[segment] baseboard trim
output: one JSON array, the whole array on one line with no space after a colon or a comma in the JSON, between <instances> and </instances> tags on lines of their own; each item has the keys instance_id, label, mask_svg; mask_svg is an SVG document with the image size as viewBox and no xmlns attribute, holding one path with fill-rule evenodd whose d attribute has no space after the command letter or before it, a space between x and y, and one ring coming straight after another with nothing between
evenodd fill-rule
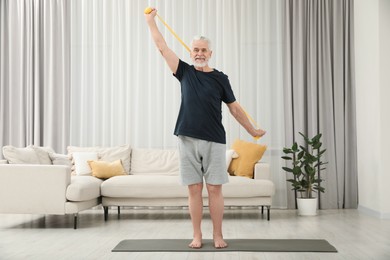
<instances>
[{"instance_id":1,"label":"baseboard trim","mask_svg":"<svg viewBox=\"0 0 390 260\"><path fill-rule=\"evenodd\" d=\"M368 208L364 206L359 205L358 207L358 211L366 215L372 216L381 219L390 219L390 212L382 212Z\"/></svg>"}]
</instances>

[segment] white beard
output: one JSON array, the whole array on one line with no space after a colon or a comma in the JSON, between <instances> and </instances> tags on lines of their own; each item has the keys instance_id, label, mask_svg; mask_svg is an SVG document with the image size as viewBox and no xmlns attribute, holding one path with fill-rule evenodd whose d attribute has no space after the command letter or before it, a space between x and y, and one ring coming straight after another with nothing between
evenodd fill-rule
<instances>
[{"instance_id":1,"label":"white beard","mask_svg":"<svg viewBox=\"0 0 390 260\"><path fill-rule=\"evenodd\" d=\"M193 61L193 65L196 67L202 67L202 68L208 65L208 62L206 61L203 62L199 62Z\"/></svg>"}]
</instances>

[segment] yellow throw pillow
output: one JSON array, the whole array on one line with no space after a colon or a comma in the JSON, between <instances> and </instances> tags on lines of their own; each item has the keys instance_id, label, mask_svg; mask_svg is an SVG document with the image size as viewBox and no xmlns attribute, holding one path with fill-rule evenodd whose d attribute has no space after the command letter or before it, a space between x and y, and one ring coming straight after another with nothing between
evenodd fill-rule
<instances>
[{"instance_id":1,"label":"yellow throw pillow","mask_svg":"<svg viewBox=\"0 0 390 260\"><path fill-rule=\"evenodd\" d=\"M234 158L231 162L228 171L230 175L249 177L247 178L253 178L254 172L254 166L262 157L267 147L266 145L262 145L244 141L242 140L237 140L232 144L232 149L235 150L238 155L238 158Z\"/></svg>"},{"instance_id":2,"label":"yellow throw pillow","mask_svg":"<svg viewBox=\"0 0 390 260\"><path fill-rule=\"evenodd\" d=\"M98 178L107 179L111 177L121 175L125 175L126 173L121 162L121 160L117 160L113 162L97 161L91 160L93 161L88 161L88 163L92 171L92 176L94 176Z\"/></svg>"}]
</instances>

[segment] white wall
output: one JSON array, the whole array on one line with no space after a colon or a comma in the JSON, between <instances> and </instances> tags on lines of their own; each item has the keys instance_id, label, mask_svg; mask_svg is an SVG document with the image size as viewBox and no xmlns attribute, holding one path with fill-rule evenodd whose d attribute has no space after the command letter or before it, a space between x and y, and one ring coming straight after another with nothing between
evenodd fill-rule
<instances>
[{"instance_id":1,"label":"white wall","mask_svg":"<svg viewBox=\"0 0 390 260\"><path fill-rule=\"evenodd\" d=\"M386 163L390 162L390 86L390 12L390 0L381 0L379 6L379 15L380 21L379 25L380 29L380 48L382 56L380 58L380 69L381 73L380 75L381 97L381 107L382 115L381 113L382 131L382 147L381 151L383 160L381 160L383 172L381 180L382 190L385 191L382 202L382 212L387 216L385 217L390 218L390 190L389 186L390 182L390 166Z\"/></svg>"},{"instance_id":2,"label":"white wall","mask_svg":"<svg viewBox=\"0 0 390 260\"><path fill-rule=\"evenodd\" d=\"M355 60L356 82L357 125L359 188L359 210L383 218L390 218L390 190L388 186L390 182L390 168L386 162L390 160L390 116L385 116L390 110L390 38L389 30L390 22L390 0L355 0Z\"/></svg>"}]
</instances>

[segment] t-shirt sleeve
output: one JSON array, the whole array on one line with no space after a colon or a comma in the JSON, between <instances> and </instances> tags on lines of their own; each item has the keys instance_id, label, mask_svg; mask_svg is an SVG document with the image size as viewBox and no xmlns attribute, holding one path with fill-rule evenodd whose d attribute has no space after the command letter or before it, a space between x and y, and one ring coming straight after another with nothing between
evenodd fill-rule
<instances>
[{"instance_id":1,"label":"t-shirt sleeve","mask_svg":"<svg viewBox=\"0 0 390 260\"><path fill-rule=\"evenodd\" d=\"M226 74L222 77L224 78L223 83L223 91L222 100L223 102L228 104L233 102L237 100L236 99L233 92L230 82Z\"/></svg>"},{"instance_id":2,"label":"t-shirt sleeve","mask_svg":"<svg viewBox=\"0 0 390 260\"><path fill-rule=\"evenodd\" d=\"M176 73L173 73L173 76L177 78L180 82L181 81L186 69L190 66L189 65L180 59L179 58L179 62L178 67Z\"/></svg>"}]
</instances>

